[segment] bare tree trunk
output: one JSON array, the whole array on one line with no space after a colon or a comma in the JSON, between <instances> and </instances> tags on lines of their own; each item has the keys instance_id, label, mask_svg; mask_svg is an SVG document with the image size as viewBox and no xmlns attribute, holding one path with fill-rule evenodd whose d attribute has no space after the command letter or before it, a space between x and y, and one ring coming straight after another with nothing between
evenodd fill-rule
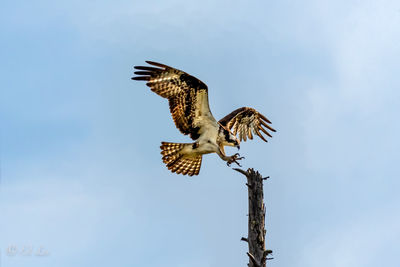
<instances>
[{"instance_id":1,"label":"bare tree trunk","mask_svg":"<svg viewBox=\"0 0 400 267\"><path fill-rule=\"evenodd\" d=\"M265 236L266 232L265 227L265 208L263 200L263 181L270 177L263 178L259 172L251 168L246 171L235 168L235 170L243 174L247 177L248 196L249 200L248 229L248 237L246 238L242 237L242 240L248 242L249 250L247 254L249 257L249 267L266 267L266 261L273 258L268 258L268 255L272 253L272 250L265 250Z\"/></svg>"}]
</instances>

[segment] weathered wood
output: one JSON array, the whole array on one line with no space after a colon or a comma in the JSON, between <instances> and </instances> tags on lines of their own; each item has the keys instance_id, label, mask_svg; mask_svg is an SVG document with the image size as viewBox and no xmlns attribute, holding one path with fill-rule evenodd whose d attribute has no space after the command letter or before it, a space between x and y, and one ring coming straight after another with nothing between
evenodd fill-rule
<instances>
[{"instance_id":1,"label":"weathered wood","mask_svg":"<svg viewBox=\"0 0 400 267\"><path fill-rule=\"evenodd\" d=\"M246 171L236 168L233 169L245 175L247 179L247 183L249 203L248 228L248 237L246 238L242 237L242 240L248 242L249 250L247 254L249 257L249 267L266 267L266 261L273 258L268 258L268 255L272 253L272 250L265 250L265 237L266 233L265 226L265 207L263 199L263 180L265 180L269 177L263 178L259 172L251 168Z\"/></svg>"}]
</instances>

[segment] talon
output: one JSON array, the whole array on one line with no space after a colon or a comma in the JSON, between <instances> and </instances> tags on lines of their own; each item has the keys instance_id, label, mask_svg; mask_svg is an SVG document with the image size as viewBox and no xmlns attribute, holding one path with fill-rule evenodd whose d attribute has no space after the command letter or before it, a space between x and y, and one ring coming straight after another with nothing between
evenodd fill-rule
<instances>
[{"instance_id":1,"label":"talon","mask_svg":"<svg viewBox=\"0 0 400 267\"><path fill-rule=\"evenodd\" d=\"M235 154L231 156L227 162L227 166L229 166L230 167L232 163L236 163L239 167L242 167L240 163L237 161L245 158L244 157L240 157L240 154L239 153L235 153Z\"/></svg>"},{"instance_id":2,"label":"talon","mask_svg":"<svg viewBox=\"0 0 400 267\"><path fill-rule=\"evenodd\" d=\"M234 160L234 164L235 163L240 167L242 167L239 162L236 161L238 160Z\"/></svg>"}]
</instances>

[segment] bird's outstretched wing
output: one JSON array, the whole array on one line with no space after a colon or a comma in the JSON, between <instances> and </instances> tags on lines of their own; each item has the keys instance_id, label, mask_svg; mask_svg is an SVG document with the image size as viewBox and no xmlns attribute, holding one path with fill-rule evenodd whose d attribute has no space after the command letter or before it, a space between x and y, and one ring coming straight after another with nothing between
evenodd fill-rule
<instances>
[{"instance_id":1,"label":"bird's outstretched wing","mask_svg":"<svg viewBox=\"0 0 400 267\"><path fill-rule=\"evenodd\" d=\"M260 132L260 130L268 136L272 137L271 135L264 127L273 132L277 131L269 126L271 123L267 118L253 108L243 107L235 110L220 120L219 123L225 127L231 130L233 128L232 132L239 137L240 141L249 139L253 139L253 134L257 135L266 142L268 141L265 138Z\"/></svg>"},{"instance_id":2,"label":"bird's outstretched wing","mask_svg":"<svg viewBox=\"0 0 400 267\"><path fill-rule=\"evenodd\" d=\"M206 85L198 79L180 70L170 67L166 65L150 61L145 61L149 64L154 66L134 66L138 70L133 73L137 75L131 79L136 80L144 80L151 90L164 98L168 99L171 113L176 126L183 134L188 135L195 141L204 130L203 126L207 123L212 123L216 128L218 125L209 108L208 99L208 90Z\"/></svg>"}]
</instances>

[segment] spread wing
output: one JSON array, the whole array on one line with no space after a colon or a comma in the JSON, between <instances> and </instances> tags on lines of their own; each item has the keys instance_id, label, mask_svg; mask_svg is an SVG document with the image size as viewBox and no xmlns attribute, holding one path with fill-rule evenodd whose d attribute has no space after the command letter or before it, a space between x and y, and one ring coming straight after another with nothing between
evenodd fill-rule
<instances>
[{"instance_id":1,"label":"spread wing","mask_svg":"<svg viewBox=\"0 0 400 267\"><path fill-rule=\"evenodd\" d=\"M271 123L267 118L253 108L243 107L235 110L220 120L219 123L225 127L231 130L233 128L232 132L239 137L240 141L249 139L253 139L253 134L257 135L266 142L268 141L265 138L260 132L260 130L269 137L273 137L271 135L264 127L273 132L276 132L276 130L269 126Z\"/></svg>"},{"instance_id":2,"label":"spread wing","mask_svg":"<svg viewBox=\"0 0 400 267\"><path fill-rule=\"evenodd\" d=\"M147 81L146 85L150 87L152 91L164 98L168 98L171 113L176 126L183 134L188 135L195 141L201 133L205 131L205 124L212 123L215 127L219 127L209 108L208 99L208 90L206 85L198 79L180 70L170 67L166 65L150 61L146 61L150 66L134 66L138 71L133 72L137 75L131 79L136 80L142 80Z\"/></svg>"}]
</instances>

